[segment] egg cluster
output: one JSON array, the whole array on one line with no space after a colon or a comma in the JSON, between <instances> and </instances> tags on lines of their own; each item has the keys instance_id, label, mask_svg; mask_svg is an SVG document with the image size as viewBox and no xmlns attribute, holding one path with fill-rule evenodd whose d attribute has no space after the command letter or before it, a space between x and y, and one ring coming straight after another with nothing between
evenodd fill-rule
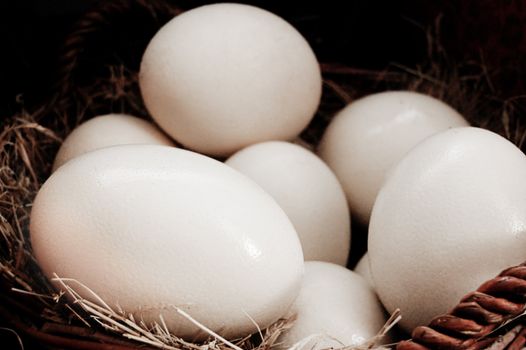
<instances>
[{"instance_id":1,"label":"egg cluster","mask_svg":"<svg viewBox=\"0 0 526 350\"><path fill-rule=\"evenodd\" d=\"M297 315L296 324L279 339L285 348L316 334L310 349L356 345L374 336L386 320L385 311L402 310L402 328L408 330L453 306L463 294L507 266L522 262L526 244L526 187L526 162L521 151L497 134L470 126L457 111L433 97L406 91L382 92L354 101L332 119L315 153L293 142L314 117L321 98L322 82L319 64L305 39L288 22L260 8L237 4L214 4L193 9L172 19L152 39L143 56L139 78L142 97L154 123L128 115L113 114L96 117L77 127L66 139L57 154L52 174L42 187L33 204L30 227L32 248L43 271L50 278L56 275L89 287L90 291L79 288L78 293L89 300L94 294L148 324L162 319L172 333L189 341L204 341L209 335L175 310L180 309L211 330L227 338L242 338L286 316ZM369 250L353 272L346 268L351 245L351 212L354 219L369 227Z\"/></svg>"}]
</instances>

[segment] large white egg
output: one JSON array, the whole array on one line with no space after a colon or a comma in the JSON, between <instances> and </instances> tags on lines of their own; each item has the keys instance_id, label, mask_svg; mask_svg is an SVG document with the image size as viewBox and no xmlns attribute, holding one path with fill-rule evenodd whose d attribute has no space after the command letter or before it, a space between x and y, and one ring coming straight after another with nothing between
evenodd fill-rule
<instances>
[{"instance_id":1,"label":"large white egg","mask_svg":"<svg viewBox=\"0 0 526 350\"><path fill-rule=\"evenodd\" d=\"M380 191L373 210L370 224L368 245L371 270L376 290L388 312L400 307L402 314L401 326L408 331L418 325L426 325L433 317L448 311L466 294L507 267L521 263L526 259L526 156L510 142L495 133L477 128L456 128L431 137L412 150L393 170L385 184Z\"/></svg>"},{"instance_id":2,"label":"large white egg","mask_svg":"<svg viewBox=\"0 0 526 350\"><path fill-rule=\"evenodd\" d=\"M386 319L384 311L374 292L366 281L359 275L341 266L325 262L310 261L305 263L305 274L300 293L290 310L298 316L293 327L282 336L283 347L288 348L298 342L311 338L302 348L315 350L326 349L330 347L339 348L358 345L374 337L385 323Z\"/></svg>"},{"instance_id":3,"label":"large white egg","mask_svg":"<svg viewBox=\"0 0 526 350\"><path fill-rule=\"evenodd\" d=\"M467 126L468 124L461 115L448 105L432 97L423 94L407 91L391 91L370 95L353 102L337 114L325 132L319 146L319 155L329 165L343 185L353 216L364 224L368 223L375 199L389 169L401 159L410 149L429 136L453 127Z\"/></svg>"},{"instance_id":4,"label":"large white egg","mask_svg":"<svg viewBox=\"0 0 526 350\"><path fill-rule=\"evenodd\" d=\"M259 8L241 4L224 3L203 6L188 11L172 19L153 37L144 54L141 65L139 80L142 95L147 108L158 124L169 134L188 148L202 153L219 156L226 156L250 144L270 140L291 140L307 126L316 111L321 95L321 73L315 56L305 39L288 23L278 16Z\"/></svg>"},{"instance_id":5,"label":"large white egg","mask_svg":"<svg viewBox=\"0 0 526 350\"><path fill-rule=\"evenodd\" d=\"M50 277L55 273L64 278L73 278L90 288L114 308L118 306L146 322L159 322L161 313L171 331L188 340L202 340L206 335L186 319L176 314L175 305L212 330L228 338L240 337L256 331L255 321L262 329L275 321L286 312L299 291L303 269L303 258L299 240L287 216L271 197L251 180L227 166L210 158L188 151L166 146L142 145L130 145L105 148L77 157L61 167L44 183L33 204L30 227L32 248L45 274ZM91 294L73 284L85 298L94 299Z\"/></svg>"},{"instance_id":6,"label":"large white egg","mask_svg":"<svg viewBox=\"0 0 526 350\"><path fill-rule=\"evenodd\" d=\"M295 228L301 241L305 260L320 260L345 265L347 261L350 248L350 216L344 193L337 179L327 165L313 153L300 146L282 141L270 141L250 146L236 153L227 160L226 164L251 178L273 197L289 217Z\"/></svg>"},{"instance_id":7,"label":"large white egg","mask_svg":"<svg viewBox=\"0 0 526 350\"><path fill-rule=\"evenodd\" d=\"M109 114L93 118L83 123L76 128L66 137L57 154L53 166L53 171L71 159L82 154L101 148L118 145L133 144L154 144L174 146L173 142L154 125L148 121L124 114Z\"/></svg>"}]
</instances>

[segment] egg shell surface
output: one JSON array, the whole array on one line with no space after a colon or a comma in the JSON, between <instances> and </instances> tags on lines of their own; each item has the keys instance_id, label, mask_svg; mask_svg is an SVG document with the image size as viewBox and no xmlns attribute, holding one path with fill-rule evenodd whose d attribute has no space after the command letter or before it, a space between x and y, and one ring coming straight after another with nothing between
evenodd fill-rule
<instances>
[{"instance_id":1,"label":"egg shell surface","mask_svg":"<svg viewBox=\"0 0 526 350\"><path fill-rule=\"evenodd\" d=\"M76 128L66 137L57 154L53 166L53 171L71 159L82 154L101 148L118 145L135 144L156 144L161 145L174 146L173 142L153 124L145 120L125 114L109 114L95 117L83 123Z\"/></svg>"},{"instance_id":2,"label":"egg shell surface","mask_svg":"<svg viewBox=\"0 0 526 350\"><path fill-rule=\"evenodd\" d=\"M366 252L358 262L355 268L354 267L354 272L355 272L361 276L374 288L374 284L370 269L370 263L368 253Z\"/></svg>"},{"instance_id":3,"label":"egg shell surface","mask_svg":"<svg viewBox=\"0 0 526 350\"><path fill-rule=\"evenodd\" d=\"M394 167L390 176L380 191L373 210L369 230L368 251L376 290L388 312L400 307L403 317L400 324L404 330L409 331L418 325L426 325L432 318L448 311L464 296L505 268L524 262L526 253L526 157L517 147L499 135L483 129L466 127L448 130L426 140L412 150Z\"/></svg>"},{"instance_id":4,"label":"egg shell surface","mask_svg":"<svg viewBox=\"0 0 526 350\"><path fill-rule=\"evenodd\" d=\"M252 181L224 164L196 153L166 146L146 145L128 145L104 148L77 157L58 169L43 185L36 198L32 209L30 228L32 248L45 275L75 279L91 289L113 308L118 306L148 323L160 321L160 314L174 334L190 341L201 341L207 336L186 319L176 313L174 305L207 327L227 338L242 337L256 331L254 320L263 329L285 314L298 293L303 271L303 257L299 240L287 216L271 197ZM93 295L73 284L85 299L93 300Z\"/></svg>"},{"instance_id":5,"label":"egg shell surface","mask_svg":"<svg viewBox=\"0 0 526 350\"><path fill-rule=\"evenodd\" d=\"M302 348L317 350L329 348L342 348L342 346L356 346L374 337L385 323L386 319L384 311L375 293L364 279L354 272L338 265L325 262L309 261L305 263L305 274L300 293L290 312L296 313L297 317L294 326L281 337L285 349L303 340L310 336L319 335Z\"/></svg>"},{"instance_id":6,"label":"egg shell surface","mask_svg":"<svg viewBox=\"0 0 526 350\"><path fill-rule=\"evenodd\" d=\"M159 125L175 139L190 149L206 154L217 156L227 156L248 145L268 140L290 140L299 134L307 125L314 115L320 101L322 81L319 65L309 45L299 32L283 19L265 10L252 6L240 4L223 3L198 7L177 16L169 22L153 37L142 58L139 80L142 95L147 109Z\"/></svg>"},{"instance_id":7,"label":"egg shell surface","mask_svg":"<svg viewBox=\"0 0 526 350\"><path fill-rule=\"evenodd\" d=\"M319 145L319 154L335 173L344 188L353 216L364 224L368 223L375 199L390 168L394 165L412 148L426 138L436 133L455 127L468 126L466 120L455 110L443 102L430 96L410 91L389 91L370 95L352 102L335 116L326 130Z\"/></svg>"},{"instance_id":8,"label":"egg shell surface","mask_svg":"<svg viewBox=\"0 0 526 350\"><path fill-rule=\"evenodd\" d=\"M313 153L300 146L288 142L278 141L269 141L250 146L239 151L229 158L225 163L252 179L274 198L291 220L301 241L305 260L320 260L345 265L349 254L351 237L350 230L350 216L344 193L337 179L327 165Z\"/></svg>"}]
</instances>

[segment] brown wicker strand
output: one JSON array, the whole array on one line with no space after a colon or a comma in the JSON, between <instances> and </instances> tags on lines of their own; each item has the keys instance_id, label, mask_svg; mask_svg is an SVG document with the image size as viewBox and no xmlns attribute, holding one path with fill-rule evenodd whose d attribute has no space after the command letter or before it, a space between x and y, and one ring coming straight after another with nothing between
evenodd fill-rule
<instances>
[{"instance_id":1,"label":"brown wicker strand","mask_svg":"<svg viewBox=\"0 0 526 350\"><path fill-rule=\"evenodd\" d=\"M516 337L513 341L508 347L507 350L520 350L524 348L526 344L526 329L523 328L522 330Z\"/></svg>"},{"instance_id":2,"label":"brown wicker strand","mask_svg":"<svg viewBox=\"0 0 526 350\"><path fill-rule=\"evenodd\" d=\"M435 317L427 326L420 326L415 328L412 333L412 339L400 342L397 346L396 350L465 350L472 350L485 348L495 342L496 338L488 337L494 330L505 322L521 315L526 306L526 262L521 265L509 268L503 271L496 277L483 283L476 291L468 294L447 314ZM525 348L526 340L526 329L514 334L514 341L502 348L508 350Z\"/></svg>"}]
</instances>

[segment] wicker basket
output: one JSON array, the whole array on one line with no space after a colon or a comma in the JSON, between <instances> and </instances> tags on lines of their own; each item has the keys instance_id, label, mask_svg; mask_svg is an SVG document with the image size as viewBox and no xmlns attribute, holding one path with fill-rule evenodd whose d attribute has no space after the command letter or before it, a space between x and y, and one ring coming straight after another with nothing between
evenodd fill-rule
<instances>
[{"instance_id":1,"label":"wicker basket","mask_svg":"<svg viewBox=\"0 0 526 350\"><path fill-rule=\"evenodd\" d=\"M44 105L20 107L19 112L4 119L3 130L0 136L0 319L6 327L0 327L3 348L20 347L19 340L23 342L24 348L81 349L145 349L162 347L162 343L150 339L139 331L136 339L129 339L121 329L108 330L91 321L89 312L56 296L55 292L40 271L32 255L27 232L30 205L39 187L49 174L54 155L60 143L72 128L90 117L111 112L124 112L148 119L138 90L137 79L138 61L148 40L162 24L183 10L169 2L140 0L120 1L100 2L82 16L65 40L55 76L56 83L53 93ZM500 75L493 75L491 67L479 62L455 63L444 53L438 24L427 31L429 48L424 64L409 67L393 65L381 70L357 68L341 63L322 63L324 92L321 106L315 118L301 136L306 143L315 146L334 113L350 101L365 94L390 89L410 89L430 94L447 102L457 109L474 125L489 128L522 146L525 127L520 118L526 118L525 97L520 95L526 81L524 77L514 80L514 84L503 84L507 88L499 89L509 71L501 68ZM522 349L526 342L526 330L521 316L526 304L526 264L505 270L500 275L486 282L475 292L470 293L446 315L438 316L428 326L415 328L412 335L413 340L400 342L396 349ZM126 26L126 18L132 13L141 18L144 31L138 36L132 56L136 58L124 63L115 62L110 52L92 54L98 50L97 38L111 31L115 22ZM248 349L271 348L280 332L290 324L283 319L266 332L263 338L249 337L232 345ZM365 247L364 242L357 242L349 266L353 265ZM221 342L208 344L208 348L223 349L232 347ZM455 15L461 16L470 11L469 5L459 5L462 10ZM176 343L177 348L196 348L189 344ZM364 232L366 228L353 225L354 232ZM459 37L471 38L468 34L459 30ZM516 1L505 9L520 7ZM505 57L509 50L503 47L501 57ZM495 50L489 60L495 61ZM478 2L468 0L470 6ZM408 1L404 4L413 4L417 1ZM486 7L493 7L488 0ZM516 67L516 74L523 68Z\"/></svg>"}]
</instances>

